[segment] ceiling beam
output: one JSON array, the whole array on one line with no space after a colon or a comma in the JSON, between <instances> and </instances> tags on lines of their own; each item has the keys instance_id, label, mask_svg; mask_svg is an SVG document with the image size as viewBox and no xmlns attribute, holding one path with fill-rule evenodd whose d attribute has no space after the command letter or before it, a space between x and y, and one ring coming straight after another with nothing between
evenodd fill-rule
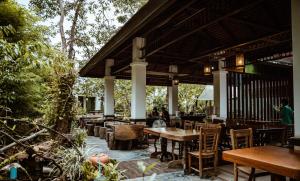
<instances>
[{"instance_id":1,"label":"ceiling beam","mask_svg":"<svg viewBox=\"0 0 300 181\"><path fill-rule=\"evenodd\" d=\"M149 56L150 56L163 49L187 37L199 31L224 19L239 13L246 10L247 9L255 7L257 5L263 1L261 0L257 0L243 6L232 10L226 14L220 15L222 16L217 16L217 18L207 18L209 19L207 23L205 23L197 28L192 29L188 30L186 28L182 27L181 28L180 35L176 34L178 35L171 34L174 32L176 33L177 28L170 32L168 32L157 38L153 44L154 45L159 45L151 50L151 47L149 52L146 52L146 57ZM161 44L159 43L167 34L170 38L166 41ZM208 11L209 11L209 9L205 9ZM147 44L146 46L146 51L147 49ZM245 1L240 1L243 2Z\"/></svg>"},{"instance_id":2,"label":"ceiling beam","mask_svg":"<svg viewBox=\"0 0 300 181\"><path fill-rule=\"evenodd\" d=\"M191 0L187 3L184 1L181 2L185 2L183 6L182 6L178 9L175 11L169 11L173 14L171 14L166 18L164 18L164 20L155 26L152 26L154 27L149 29L142 35L145 36L146 36L155 30L167 24L168 23L175 17L183 11L185 10L193 4L199 0Z\"/></svg>"},{"instance_id":3,"label":"ceiling beam","mask_svg":"<svg viewBox=\"0 0 300 181\"><path fill-rule=\"evenodd\" d=\"M273 32L277 32L281 31L277 28L265 25L260 24L256 22L252 22L247 20L240 19L233 17L228 17L227 19L230 21L235 22L239 24L243 24L253 26L251 27L255 27L261 29L262 29Z\"/></svg>"},{"instance_id":4,"label":"ceiling beam","mask_svg":"<svg viewBox=\"0 0 300 181\"><path fill-rule=\"evenodd\" d=\"M217 52L221 50L227 51L233 49L241 47L247 45L249 45L256 42L260 41L264 41L266 39L271 39L272 37L281 36L279 35L290 33L290 30L287 30L285 31L271 35L259 37L259 38L249 41L250 40L246 40L234 43L221 46L217 47L202 53L201 55L194 57L187 61L194 62L196 61L212 55Z\"/></svg>"}]
</instances>

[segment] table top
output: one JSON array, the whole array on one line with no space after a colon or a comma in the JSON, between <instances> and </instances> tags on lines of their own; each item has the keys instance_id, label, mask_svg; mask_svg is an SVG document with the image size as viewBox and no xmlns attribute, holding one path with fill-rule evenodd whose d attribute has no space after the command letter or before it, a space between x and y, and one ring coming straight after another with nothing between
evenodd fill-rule
<instances>
[{"instance_id":1,"label":"table top","mask_svg":"<svg viewBox=\"0 0 300 181\"><path fill-rule=\"evenodd\" d=\"M265 170L269 172L289 177L299 179L300 177L300 152L294 152L286 148L277 147L273 146L263 146L261 147L256 147L241 149L225 151L223 153L223 158L224 160L247 166L248 166Z\"/></svg>"},{"instance_id":2,"label":"table top","mask_svg":"<svg viewBox=\"0 0 300 181\"><path fill-rule=\"evenodd\" d=\"M176 128L144 128L144 132L150 134L157 136L158 136L172 140L179 141L189 141L194 140L199 138L199 132L194 130L187 130Z\"/></svg>"}]
</instances>

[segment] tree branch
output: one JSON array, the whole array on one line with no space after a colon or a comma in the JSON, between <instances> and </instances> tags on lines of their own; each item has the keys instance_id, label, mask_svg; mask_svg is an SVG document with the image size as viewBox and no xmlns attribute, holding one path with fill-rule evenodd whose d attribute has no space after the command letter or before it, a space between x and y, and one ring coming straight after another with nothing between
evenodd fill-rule
<instances>
[{"instance_id":1,"label":"tree branch","mask_svg":"<svg viewBox=\"0 0 300 181\"><path fill-rule=\"evenodd\" d=\"M19 140L17 141L21 143L32 139L38 136L42 133L46 132L47 130L45 129L43 129L29 136ZM0 153L3 152L8 149L16 145L18 143L14 142L0 149Z\"/></svg>"},{"instance_id":2,"label":"tree branch","mask_svg":"<svg viewBox=\"0 0 300 181\"><path fill-rule=\"evenodd\" d=\"M57 164L55 160L44 156L35 151L33 148L27 145L26 145L15 139L11 136L5 132L1 131L0 132L0 133L4 134L17 144L18 144L23 147L33 152L38 156L44 159L52 162L60 171L60 175L62 175L63 171L61 167Z\"/></svg>"},{"instance_id":3,"label":"tree branch","mask_svg":"<svg viewBox=\"0 0 300 181\"><path fill-rule=\"evenodd\" d=\"M79 150L76 145L65 136L61 133L56 131L53 129L43 125L35 123L32 123L28 121L22 120L14 120L17 122L21 122L26 123L32 125L36 125L43 128L47 129L49 131L59 135L60 136L66 139L67 141L68 142L72 145L79 155L82 156L81 152Z\"/></svg>"}]
</instances>

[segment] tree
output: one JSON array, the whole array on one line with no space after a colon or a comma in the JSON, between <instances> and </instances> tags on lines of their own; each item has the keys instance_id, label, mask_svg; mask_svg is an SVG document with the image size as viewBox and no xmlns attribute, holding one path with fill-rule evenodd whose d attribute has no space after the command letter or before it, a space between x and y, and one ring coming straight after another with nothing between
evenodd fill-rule
<instances>
[{"instance_id":1,"label":"tree","mask_svg":"<svg viewBox=\"0 0 300 181\"><path fill-rule=\"evenodd\" d=\"M200 106L198 99L205 87L203 85L187 84L179 84L179 101L180 111L183 111L187 113L193 111L197 111L197 108L199 111Z\"/></svg>"},{"instance_id":2,"label":"tree","mask_svg":"<svg viewBox=\"0 0 300 181\"><path fill-rule=\"evenodd\" d=\"M14 117L26 116L33 117L41 115L42 111L40 105L43 103L44 99L42 95L45 91L43 72L43 68L42 64L45 58L42 49L46 47L43 44L45 40L42 35L47 30L43 27L36 25L37 19L26 10L13 1L10 0L0 1L0 80L0 107L6 107L11 109Z\"/></svg>"}]
</instances>

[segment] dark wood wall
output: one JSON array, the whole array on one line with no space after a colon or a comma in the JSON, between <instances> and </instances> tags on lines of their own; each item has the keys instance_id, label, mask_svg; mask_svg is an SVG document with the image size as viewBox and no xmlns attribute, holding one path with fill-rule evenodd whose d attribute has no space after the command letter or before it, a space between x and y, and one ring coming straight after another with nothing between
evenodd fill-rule
<instances>
[{"instance_id":1,"label":"dark wood wall","mask_svg":"<svg viewBox=\"0 0 300 181\"><path fill-rule=\"evenodd\" d=\"M271 76L250 74L233 72L229 72L227 75L227 104L228 110L227 114L229 119L236 119L257 120L272 121L280 119L280 114L274 111L273 105L279 106L282 99L287 99L292 106L293 104L293 84L291 76L279 76L275 74Z\"/></svg>"}]
</instances>

